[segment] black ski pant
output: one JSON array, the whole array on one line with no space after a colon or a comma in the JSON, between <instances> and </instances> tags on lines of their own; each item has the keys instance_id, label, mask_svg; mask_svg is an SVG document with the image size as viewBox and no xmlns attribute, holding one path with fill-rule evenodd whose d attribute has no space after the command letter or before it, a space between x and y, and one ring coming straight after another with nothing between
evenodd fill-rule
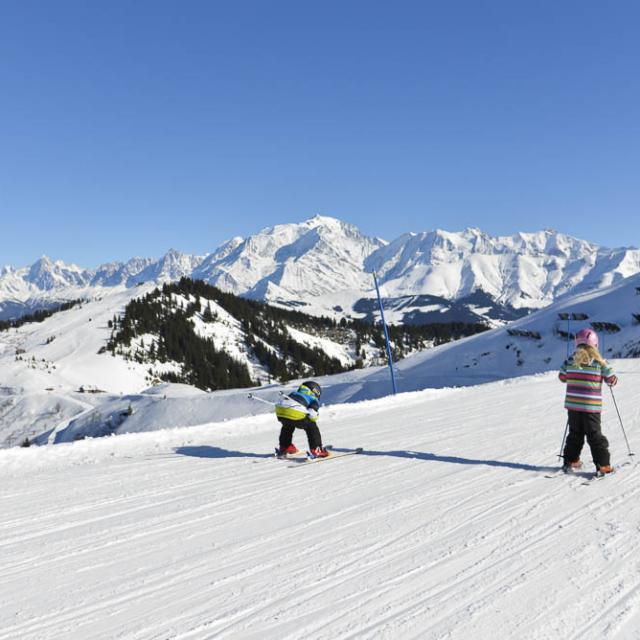
<instances>
[{"instance_id":1,"label":"black ski pant","mask_svg":"<svg viewBox=\"0 0 640 640\"><path fill-rule=\"evenodd\" d=\"M295 421L284 418L279 418L282 426L279 438L279 445L281 450L292 444L293 435L296 428L305 429L307 437L310 451L322 446L322 442L319 428L316 423L308 419L299 420Z\"/></svg>"},{"instance_id":2,"label":"black ski pant","mask_svg":"<svg viewBox=\"0 0 640 640\"><path fill-rule=\"evenodd\" d=\"M601 432L601 414L572 410L568 410L569 431L567 437L563 454L565 463L574 462L578 460L586 438L591 450L593 461L597 468L610 465L610 456L607 439Z\"/></svg>"}]
</instances>

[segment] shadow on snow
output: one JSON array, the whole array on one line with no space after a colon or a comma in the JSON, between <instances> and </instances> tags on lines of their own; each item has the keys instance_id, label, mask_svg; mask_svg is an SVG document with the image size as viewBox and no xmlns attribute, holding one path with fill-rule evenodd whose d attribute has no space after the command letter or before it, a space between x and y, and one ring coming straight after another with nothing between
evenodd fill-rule
<instances>
[{"instance_id":1,"label":"shadow on snow","mask_svg":"<svg viewBox=\"0 0 640 640\"><path fill-rule=\"evenodd\" d=\"M497 460L477 459L404 450L388 451L377 451L364 449L360 456L387 456L428 461L466 465L480 465L541 473L546 472L553 472L558 470L558 466L544 466ZM201 458L253 458L264 459L273 457L273 453L259 453L230 450L211 446L185 446L174 449L175 454ZM336 447L332 449L337 452L350 452L350 449Z\"/></svg>"},{"instance_id":2,"label":"shadow on snow","mask_svg":"<svg viewBox=\"0 0 640 640\"><path fill-rule=\"evenodd\" d=\"M273 453L258 453L229 450L217 447L207 446L184 446L179 447L174 450L176 454L193 457L206 458L233 458L237 457L252 458L268 458L273 457Z\"/></svg>"},{"instance_id":3,"label":"shadow on snow","mask_svg":"<svg viewBox=\"0 0 640 640\"><path fill-rule=\"evenodd\" d=\"M401 450L395 451L374 451L365 449L361 455L378 456L390 456L411 459L466 465L481 465L536 472L552 472L558 470L558 466L546 466L534 465L523 463L495 460L475 459L456 456L448 456L431 453L427 453Z\"/></svg>"}]
</instances>

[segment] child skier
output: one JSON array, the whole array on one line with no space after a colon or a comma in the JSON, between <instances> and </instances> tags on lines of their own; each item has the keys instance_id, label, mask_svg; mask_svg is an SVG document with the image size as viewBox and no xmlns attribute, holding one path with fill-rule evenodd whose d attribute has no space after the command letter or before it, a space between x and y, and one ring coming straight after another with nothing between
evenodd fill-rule
<instances>
[{"instance_id":1,"label":"child skier","mask_svg":"<svg viewBox=\"0 0 640 640\"><path fill-rule=\"evenodd\" d=\"M320 385L314 381L306 381L297 390L282 398L275 406L276 415L282 426L279 439L279 447L276 454L282 456L299 452L292 442L294 432L296 428L304 429L307 435L310 454L314 457L328 457L329 453L322 445L321 435L317 423L319 408L319 401L322 391Z\"/></svg>"},{"instance_id":2,"label":"child skier","mask_svg":"<svg viewBox=\"0 0 640 640\"><path fill-rule=\"evenodd\" d=\"M601 433L602 385L603 380L610 386L617 384L617 378L608 364L599 352L597 334L592 329L581 329L575 337L576 350L572 357L562 365L558 379L567 384L565 406L568 411L568 421L569 429L563 453L564 462L563 471L568 472L581 468L580 454L586 435L598 476L612 472L607 438Z\"/></svg>"}]
</instances>

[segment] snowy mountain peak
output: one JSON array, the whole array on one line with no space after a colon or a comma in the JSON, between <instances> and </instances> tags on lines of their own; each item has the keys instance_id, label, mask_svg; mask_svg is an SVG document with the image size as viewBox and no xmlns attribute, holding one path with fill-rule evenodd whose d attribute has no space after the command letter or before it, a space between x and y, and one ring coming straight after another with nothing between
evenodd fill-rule
<instances>
[{"instance_id":1,"label":"snowy mountain peak","mask_svg":"<svg viewBox=\"0 0 640 640\"><path fill-rule=\"evenodd\" d=\"M138 283L137 275L154 263L153 259L136 258L129 259L126 263L116 262L108 263L100 266L93 274L90 282L91 286L102 286L109 287L123 285L133 286Z\"/></svg>"},{"instance_id":2,"label":"snowy mountain peak","mask_svg":"<svg viewBox=\"0 0 640 640\"><path fill-rule=\"evenodd\" d=\"M341 226L346 224L338 219L330 216L325 216L317 214L312 217L305 222L311 224L315 226L321 225L325 225L329 226L332 225L337 226Z\"/></svg>"},{"instance_id":3,"label":"snowy mountain peak","mask_svg":"<svg viewBox=\"0 0 640 640\"><path fill-rule=\"evenodd\" d=\"M87 279L87 272L73 264L68 265L61 261L52 261L48 256L43 256L31 265L26 275L25 280L40 289L47 290L72 286L77 286L85 284Z\"/></svg>"},{"instance_id":4,"label":"snowy mountain peak","mask_svg":"<svg viewBox=\"0 0 640 640\"><path fill-rule=\"evenodd\" d=\"M135 276L135 279L140 282L150 282L161 283L174 281L179 279L184 276L190 276L191 274L204 259L200 256L194 256L182 253L176 249L171 249L156 262L152 263Z\"/></svg>"},{"instance_id":5,"label":"snowy mountain peak","mask_svg":"<svg viewBox=\"0 0 640 640\"><path fill-rule=\"evenodd\" d=\"M52 261L45 255L44 255L31 265L26 279L30 282L41 288L47 289L52 288L53 282L53 274L54 266Z\"/></svg>"},{"instance_id":6,"label":"snowy mountain peak","mask_svg":"<svg viewBox=\"0 0 640 640\"><path fill-rule=\"evenodd\" d=\"M269 300L306 300L349 287L367 289L364 261L368 255L382 245L381 241L366 237L354 226L331 217L317 215L302 222L277 225L263 229L249 238L233 240L233 244L205 259L193 275L233 293Z\"/></svg>"}]
</instances>

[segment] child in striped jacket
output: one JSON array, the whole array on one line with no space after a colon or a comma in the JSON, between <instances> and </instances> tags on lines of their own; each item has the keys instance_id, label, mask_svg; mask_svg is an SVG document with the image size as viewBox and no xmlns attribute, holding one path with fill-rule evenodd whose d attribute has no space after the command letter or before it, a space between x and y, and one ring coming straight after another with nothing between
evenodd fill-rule
<instances>
[{"instance_id":1,"label":"child in striped jacket","mask_svg":"<svg viewBox=\"0 0 640 640\"><path fill-rule=\"evenodd\" d=\"M610 473L613 469L610 464L610 456L607 439L601 432L602 390L602 381L613 387L617 382L617 378L606 361L598 351L598 336L592 329L582 329L576 336L576 350L572 357L562 365L558 378L567 385L565 403L565 407L568 411L568 421L569 429L563 453L564 462L563 471L568 472L581 468L580 454L586 436L598 474Z\"/></svg>"}]
</instances>

